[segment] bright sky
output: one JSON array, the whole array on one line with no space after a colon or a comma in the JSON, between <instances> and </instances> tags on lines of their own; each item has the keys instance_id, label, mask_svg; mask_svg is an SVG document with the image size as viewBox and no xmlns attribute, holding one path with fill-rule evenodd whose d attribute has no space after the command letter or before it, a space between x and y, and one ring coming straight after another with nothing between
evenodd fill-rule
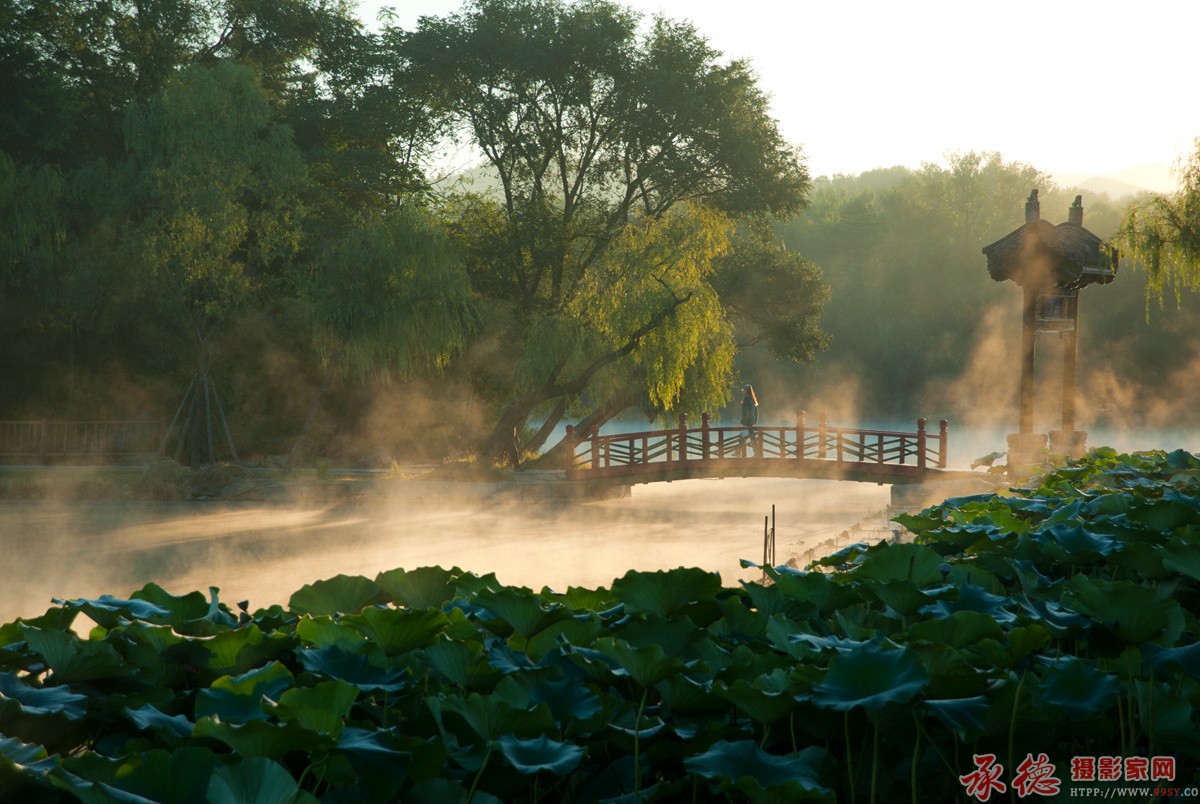
<instances>
[{"instance_id":1,"label":"bright sky","mask_svg":"<svg viewBox=\"0 0 1200 804\"><path fill-rule=\"evenodd\" d=\"M794 0L622 0L641 12L691 20L712 45L727 55L751 60L786 137L802 146L811 174L857 173L877 167L938 162L950 151L1000 151L1007 160L1025 162L1052 174L1110 175L1148 164L1173 165L1200 135L1200 100L1196 92L1195 36L1200 27L1200 1L1183 0ZM381 6L393 8L398 26L411 29L422 15L443 16L461 8L459 0L360 0L360 16L370 24Z\"/></svg>"}]
</instances>

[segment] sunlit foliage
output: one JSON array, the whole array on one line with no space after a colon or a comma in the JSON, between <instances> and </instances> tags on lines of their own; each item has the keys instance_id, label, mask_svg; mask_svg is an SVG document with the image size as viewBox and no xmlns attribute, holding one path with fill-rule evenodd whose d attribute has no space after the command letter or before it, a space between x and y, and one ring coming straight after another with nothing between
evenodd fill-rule
<instances>
[{"instance_id":1,"label":"sunlit foliage","mask_svg":"<svg viewBox=\"0 0 1200 804\"><path fill-rule=\"evenodd\" d=\"M1200 139L1196 139L1192 152L1179 165L1177 173L1180 190L1172 195L1153 194L1141 197L1131 204L1122 223L1119 236L1129 258L1147 271L1146 296L1148 305L1153 300L1162 306L1165 289L1170 288L1179 304L1181 290L1200 290Z\"/></svg>"}]
</instances>

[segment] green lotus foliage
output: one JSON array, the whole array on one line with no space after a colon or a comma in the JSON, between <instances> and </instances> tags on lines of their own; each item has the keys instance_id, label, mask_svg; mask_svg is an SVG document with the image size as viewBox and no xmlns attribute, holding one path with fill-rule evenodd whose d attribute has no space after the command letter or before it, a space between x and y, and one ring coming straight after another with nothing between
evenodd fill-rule
<instances>
[{"instance_id":1,"label":"green lotus foliage","mask_svg":"<svg viewBox=\"0 0 1200 804\"><path fill-rule=\"evenodd\" d=\"M151 583L131 595L63 600L41 617L0 625L0 799L51 801L657 801L726 799L756 801L953 800L972 754L1047 755L1060 764L1077 755L1175 756L1177 784L1196 784L1200 757L1200 459L1185 452L1124 454L1099 450L1010 493L959 498L898 519L915 534L908 544L857 544L804 568L766 567L766 582L723 588L717 575L698 569L627 573L609 588L530 591L454 568L396 569L368 578L343 576L307 585L281 605L235 618L213 591L176 596ZM97 625L81 634L80 613Z\"/></svg>"}]
</instances>

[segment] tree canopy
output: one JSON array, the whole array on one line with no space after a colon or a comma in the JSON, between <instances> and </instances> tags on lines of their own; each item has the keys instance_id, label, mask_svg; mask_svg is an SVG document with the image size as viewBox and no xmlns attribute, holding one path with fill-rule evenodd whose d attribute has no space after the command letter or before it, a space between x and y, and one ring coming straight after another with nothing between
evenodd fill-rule
<instances>
[{"instance_id":1,"label":"tree canopy","mask_svg":"<svg viewBox=\"0 0 1200 804\"><path fill-rule=\"evenodd\" d=\"M1142 197L1131 204L1123 220L1119 236L1128 256L1144 267L1148 275L1146 287L1148 303L1152 298L1162 305L1165 288L1172 288L1178 303L1180 290L1200 290L1200 138L1196 138L1192 151L1181 162L1178 171L1180 191L1172 195L1152 194Z\"/></svg>"},{"instance_id":2,"label":"tree canopy","mask_svg":"<svg viewBox=\"0 0 1200 804\"><path fill-rule=\"evenodd\" d=\"M642 34L638 15L612 2L481 0L446 18L423 18L417 30L394 39L413 80L447 130L474 146L496 191L454 199L444 207L459 233L473 285L496 313L494 342L519 345L508 378L492 378L507 401L486 448L496 453L541 405L555 404L551 418L584 397L596 407L619 386L636 380L647 409L680 409L686 384L695 409L713 409L725 402L732 377L733 329L714 283L718 259L730 251L735 219L791 214L804 207L809 180L798 151L784 141L746 62L725 60L689 25L658 18ZM758 270L758 266L728 262L725 274Z\"/></svg>"}]
</instances>

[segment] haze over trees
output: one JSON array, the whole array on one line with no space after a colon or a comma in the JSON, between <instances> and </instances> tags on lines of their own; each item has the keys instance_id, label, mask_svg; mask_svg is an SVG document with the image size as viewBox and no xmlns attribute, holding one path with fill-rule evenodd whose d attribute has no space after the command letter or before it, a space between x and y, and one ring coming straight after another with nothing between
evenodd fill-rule
<instances>
[{"instance_id":1,"label":"haze over trees","mask_svg":"<svg viewBox=\"0 0 1200 804\"><path fill-rule=\"evenodd\" d=\"M720 411L741 376L772 389L766 410L782 418L832 376L857 376L865 414L955 415L930 388L950 384L968 361L982 314L1003 296L985 277L978 248L1019 225L1022 199L1040 185L1047 217L1059 203L1046 176L993 154L956 154L947 168L891 169L811 182L797 147L783 139L749 65L714 52L701 31L669 19L645 20L614 2L475 0L446 18L424 18L415 30L366 31L342 5L317 2L0 0L0 239L0 419L169 418L193 376L219 387L239 447L248 456L333 454L340 459L437 458L457 451L496 455L511 447L515 427L525 449L540 450L563 420L591 429L631 410L646 417ZM1145 382L1170 359L1164 342L1190 349L1189 301L1142 324L1141 295L1115 286L1088 295L1086 315L1104 316L1094 349L1121 343L1120 363ZM1131 252L1148 265L1152 289L1195 282L1195 154L1180 197L1142 201L1124 219ZM475 158L476 187L440 179L438 155L451 148ZM1087 226L1104 237L1117 231L1125 211L1105 199L1087 197Z\"/></svg>"}]
</instances>

